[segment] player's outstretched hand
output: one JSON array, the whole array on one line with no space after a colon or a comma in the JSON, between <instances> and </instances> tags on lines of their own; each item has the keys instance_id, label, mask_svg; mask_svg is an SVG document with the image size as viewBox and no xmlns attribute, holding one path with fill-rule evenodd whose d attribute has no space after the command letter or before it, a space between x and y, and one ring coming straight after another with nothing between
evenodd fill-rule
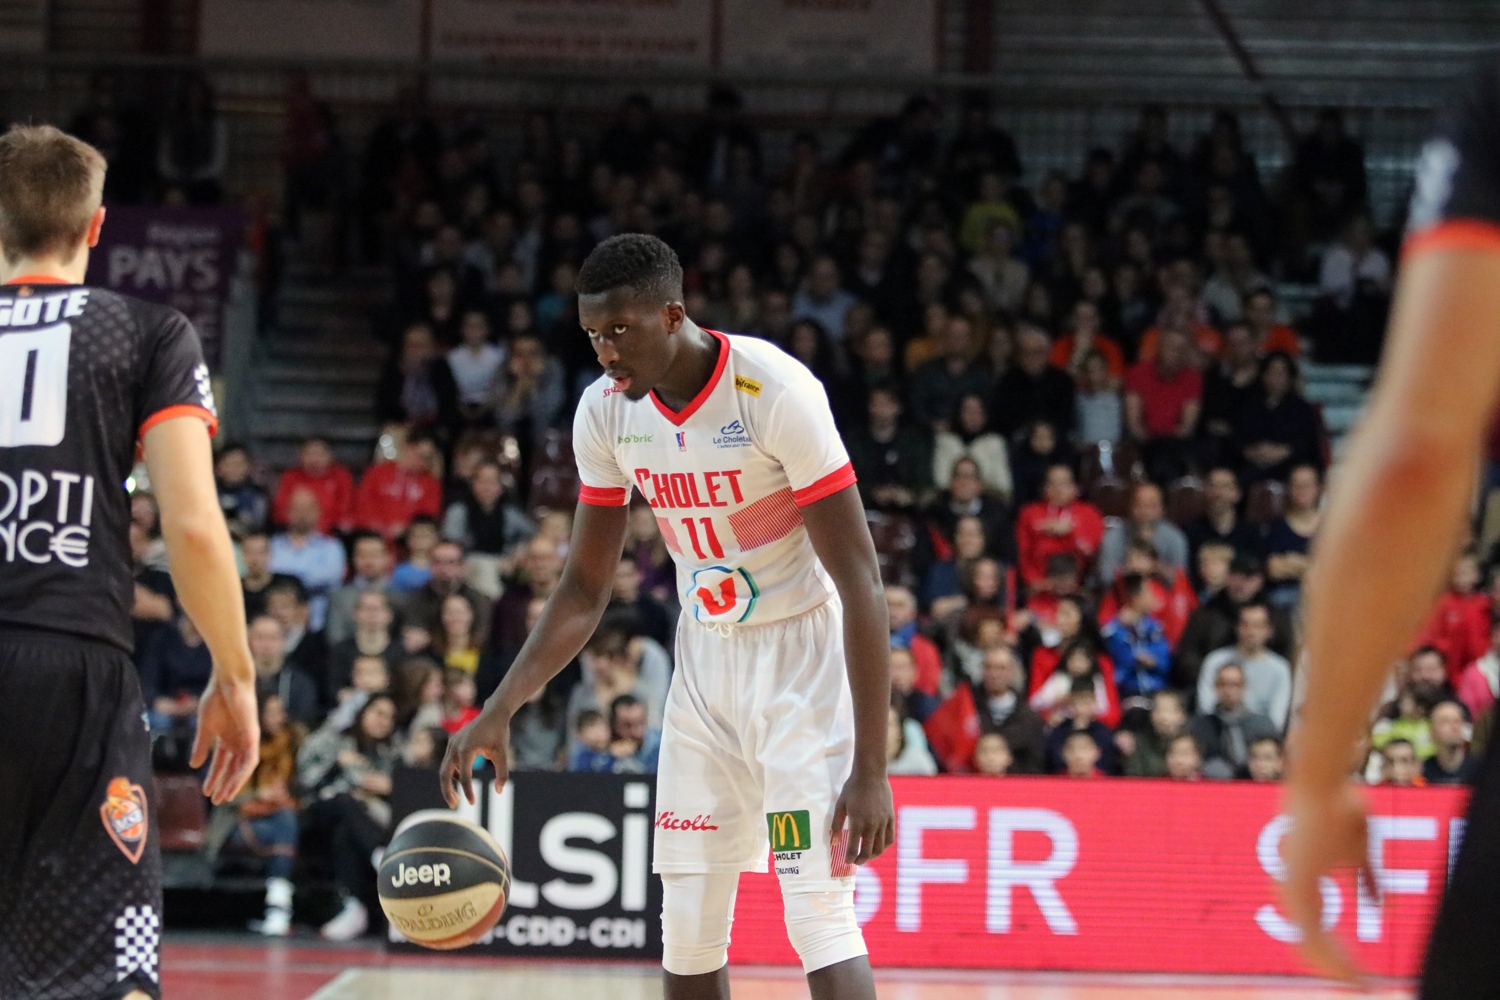
<instances>
[{"instance_id":1,"label":"player's outstretched hand","mask_svg":"<svg viewBox=\"0 0 1500 1000\"><path fill-rule=\"evenodd\" d=\"M1345 947L1322 927L1321 876L1338 867L1356 867L1373 892L1380 892L1368 859L1368 833L1364 797L1350 784L1334 792L1317 795L1310 792L1292 794L1287 804L1294 824L1279 845L1287 876L1282 891L1288 913L1303 935L1301 950L1308 962L1325 975L1359 986L1366 985L1364 974Z\"/></svg>"},{"instance_id":2,"label":"player's outstretched hand","mask_svg":"<svg viewBox=\"0 0 1500 1000\"><path fill-rule=\"evenodd\" d=\"M834 836L848 824L846 860L860 866L879 856L895 840L895 820L892 794L883 767L879 773L863 774L856 769L844 786L835 809L832 826Z\"/></svg>"},{"instance_id":3,"label":"player's outstretched hand","mask_svg":"<svg viewBox=\"0 0 1500 1000\"><path fill-rule=\"evenodd\" d=\"M197 728L189 764L194 769L201 767L212 752L212 764L202 791L216 805L232 800L251 777L259 762L260 735L256 695L253 684L226 682L217 677L212 677L199 702Z\"/></svg>"},{"instance_id":4,"label":"player's outstretched hand","mask_svg":"<svg viewBox=\"0 0 1500 1000\"><path fill-rule=\"evenodd\" d=\"M479 756L489 758L496 770L495 788L499 793L508 778L509 718L504 712L487 707L480 714L450 739L439 773L442 793L450 808L458 807L460 788L464 797L471 805L476 803L472 780L473 764Z\"/></svg>"}]
</instances>

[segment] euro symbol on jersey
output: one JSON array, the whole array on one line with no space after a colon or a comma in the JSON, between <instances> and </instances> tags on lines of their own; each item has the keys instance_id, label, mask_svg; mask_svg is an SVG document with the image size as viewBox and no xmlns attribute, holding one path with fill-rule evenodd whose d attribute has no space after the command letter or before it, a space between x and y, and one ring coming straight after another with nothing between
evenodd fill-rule
<instances>
[{"instance_id":1,"label":"euro symbol on jersey","mask_svg":"<svg viewBox=\"0 0 1500 1000\"><path fill-rule=\"evenodd\" d=\"M719 594L717 599L707 587L700 587L697 592L699 598L702 602L705 609L710 616L716 616L724 614L731 610L736 604L735 584L732 578L722 580L719 587Z\"/></svg>"}]
</instances>

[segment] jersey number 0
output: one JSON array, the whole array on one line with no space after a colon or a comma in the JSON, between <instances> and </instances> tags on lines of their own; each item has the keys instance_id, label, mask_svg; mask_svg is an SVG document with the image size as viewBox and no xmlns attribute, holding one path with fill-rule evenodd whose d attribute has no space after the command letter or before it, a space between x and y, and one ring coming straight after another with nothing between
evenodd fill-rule
<instances>
[{"instance_id":1,"label":"jersey number 0","mask_svg":"<svg viewBox=\"0 0 1500 1000\"><path fill-rule=\"evenodd\" d=\"M35 446L56 446L63 440L66 423L68 368L72 325L63 323L48 328L0 335L0 447Z\"/></svg>"}]
</instances>

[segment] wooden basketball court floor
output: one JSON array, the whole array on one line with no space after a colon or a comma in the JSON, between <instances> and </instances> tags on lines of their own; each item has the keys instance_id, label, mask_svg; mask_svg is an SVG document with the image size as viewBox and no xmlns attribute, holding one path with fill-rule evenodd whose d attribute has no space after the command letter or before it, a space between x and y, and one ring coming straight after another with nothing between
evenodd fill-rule
<instances>
[{"instance_id":1,"label":"wooden basketball court floor","mask_svg":"<svg viewBox=\"0 0 1500 1000\"><path fill-rule=\"evenodd\" d=\"M215 1000L427 1000L578 1000L585 997L613 1000L661 1000L660 968L648 963L546 962L431 955L388 954L376 948L329 947L314 943L253 943L239 936L220 940L198 938L168 941L163 951L162 971L165 1000L206 997ZM1199 1000L1346 1000L1358 994L1309 980L1079 974L882 970L877 973L880 1000ZM804 980L796 969L736 969L733 978L734 1000L804 1000L808 995ZM1387 985L1366 996L1382 1000L1410 1000L1410 989Z\"/></svg>"}]
</instances>

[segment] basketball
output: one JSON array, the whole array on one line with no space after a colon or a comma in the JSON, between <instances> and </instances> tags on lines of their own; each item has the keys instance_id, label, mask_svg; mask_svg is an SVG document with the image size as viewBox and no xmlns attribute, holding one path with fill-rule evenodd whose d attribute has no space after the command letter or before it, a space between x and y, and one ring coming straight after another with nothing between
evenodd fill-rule
<instances>
[{"instance_id":1,"label":"basketball","mask_svg":"<svg viewBox=\"0 0 1500 1000\"><path fill-rule=\"evenodd\" d=\"M505 908L510 885L509 863L498 844L487 831L472 822L444 810L426 810L409 816L400 826L382 858L378 880L380 905L394 928L414 943L437 950L455 949L474 943L496 924Z\"/></svg>"}]
</instances>

